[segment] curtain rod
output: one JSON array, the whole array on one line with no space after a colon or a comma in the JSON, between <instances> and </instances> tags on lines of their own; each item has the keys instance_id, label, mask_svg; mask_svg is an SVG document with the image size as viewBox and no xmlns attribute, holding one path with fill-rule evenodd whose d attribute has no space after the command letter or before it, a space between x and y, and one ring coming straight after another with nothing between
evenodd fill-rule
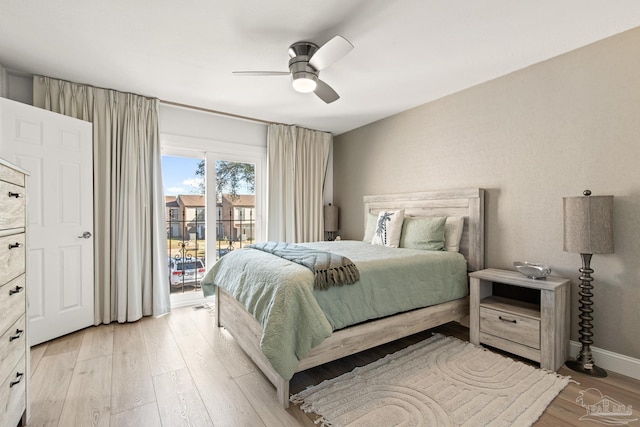
<instances>
[{"instance_id":1,"label":"curtain rod","mask_svg":"<svg viewBox=\"0 0 640 427\"><path fill-rule=\"evenodd\" d=\"M233 114L210 109L207 108L194 106L160 99L160 103L162 104L184 108L194 110L200 111L233 118L264 124L277 124L277 123L256 118Z\"/></svg>"}]
</instances>

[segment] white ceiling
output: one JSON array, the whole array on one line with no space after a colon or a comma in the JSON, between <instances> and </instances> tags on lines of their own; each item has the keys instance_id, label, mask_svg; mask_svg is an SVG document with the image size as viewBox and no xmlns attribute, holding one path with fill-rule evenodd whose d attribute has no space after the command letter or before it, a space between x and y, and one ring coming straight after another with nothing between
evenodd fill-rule
<instances>
[{"instance_id":1,"label":"white ceiling","mask_svg":"<svg viewBox=\"0 0 640 427\"><path fill-rule=\"evenodd\" d=\"M338 134L511 72L640 25L640 0L316 0L111 0L0 0L0 64L5 68L156 97L160 99L263 120L304 126ZM311 41L321 45L338 33L353 43L354 50L320 74L342 97L332 104L325 104L314 95L294 92L289 77L240 77L232 75L233 70L287 70L289 44L298 41Z\"/></svg>"}]
</instances>

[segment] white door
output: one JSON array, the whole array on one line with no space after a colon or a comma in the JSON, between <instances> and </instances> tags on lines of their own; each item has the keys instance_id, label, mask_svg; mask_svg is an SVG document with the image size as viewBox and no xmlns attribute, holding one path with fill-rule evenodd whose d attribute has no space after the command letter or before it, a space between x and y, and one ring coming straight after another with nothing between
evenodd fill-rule
<instances>
[{"instance_id":1,"label":"white door","mask_svg":"<svg viewBox=\"0 0 640 427\"><path fill-rule=\"evenodd\" d=\"M93 217L92 124L87 122L24 104L0 98L0 156L18 165L29 172L27 183L27 292L29 311L29 344L33 345L50 340L93 324L94 315L93 242Z\"/></svg>"}]
</instances>

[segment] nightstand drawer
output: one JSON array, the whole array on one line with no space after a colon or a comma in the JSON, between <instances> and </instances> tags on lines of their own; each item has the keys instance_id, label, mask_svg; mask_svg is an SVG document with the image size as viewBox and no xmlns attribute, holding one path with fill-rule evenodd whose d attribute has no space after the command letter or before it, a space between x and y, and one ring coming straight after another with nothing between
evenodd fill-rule
<instances>
[{"instance_id":1,"label":"nightstand drawer","mask_svg":"<svg viewBox=\"0 0 640 427\"><path fill-rule=\"evenodd\" d=\"M4 285L8 281L13 279L25 272L25 233L21 233L0 238L0 285Z\"/></svg>"},{"instance_id":2,"label":"nightstand drawer","mask_svg":"<svg viewBox=\"0 0 640 427\"><path fill-rule=\"evenodd\" d=\"M16 426L21 418L26 406L26 389L27 375L24 355L12 368L9 376L0 379L0 426Z\"/></svg>"},{"instance_id":3,"label":"nightstand drawer","mask_svg":"<svg viewBox=\"0 0 640 427\"><path fill-rule=\"evenodd\" d=\"M480 331L484 333L492 335L530 347L540 349L540 321L509 312L494 309L480 306Z\"/></svg>"}]
</instances>

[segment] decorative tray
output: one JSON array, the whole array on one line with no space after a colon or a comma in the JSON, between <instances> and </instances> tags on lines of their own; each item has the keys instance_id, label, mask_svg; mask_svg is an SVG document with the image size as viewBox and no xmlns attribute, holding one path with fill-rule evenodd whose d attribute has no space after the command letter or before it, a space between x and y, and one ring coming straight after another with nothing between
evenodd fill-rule
<instances>
[{"instance_id":1,"label":"decorative tray","mask_svg":"<svg viewBox=\"0 0 640 427\"><path fill-rule=\"evenodd\" d=\"M514 262L513 265L517 271L529 278L534 279L544 279L551 274L551 270L549 266L543 264L526 262Z\"/></svg>"}]
</instances>

